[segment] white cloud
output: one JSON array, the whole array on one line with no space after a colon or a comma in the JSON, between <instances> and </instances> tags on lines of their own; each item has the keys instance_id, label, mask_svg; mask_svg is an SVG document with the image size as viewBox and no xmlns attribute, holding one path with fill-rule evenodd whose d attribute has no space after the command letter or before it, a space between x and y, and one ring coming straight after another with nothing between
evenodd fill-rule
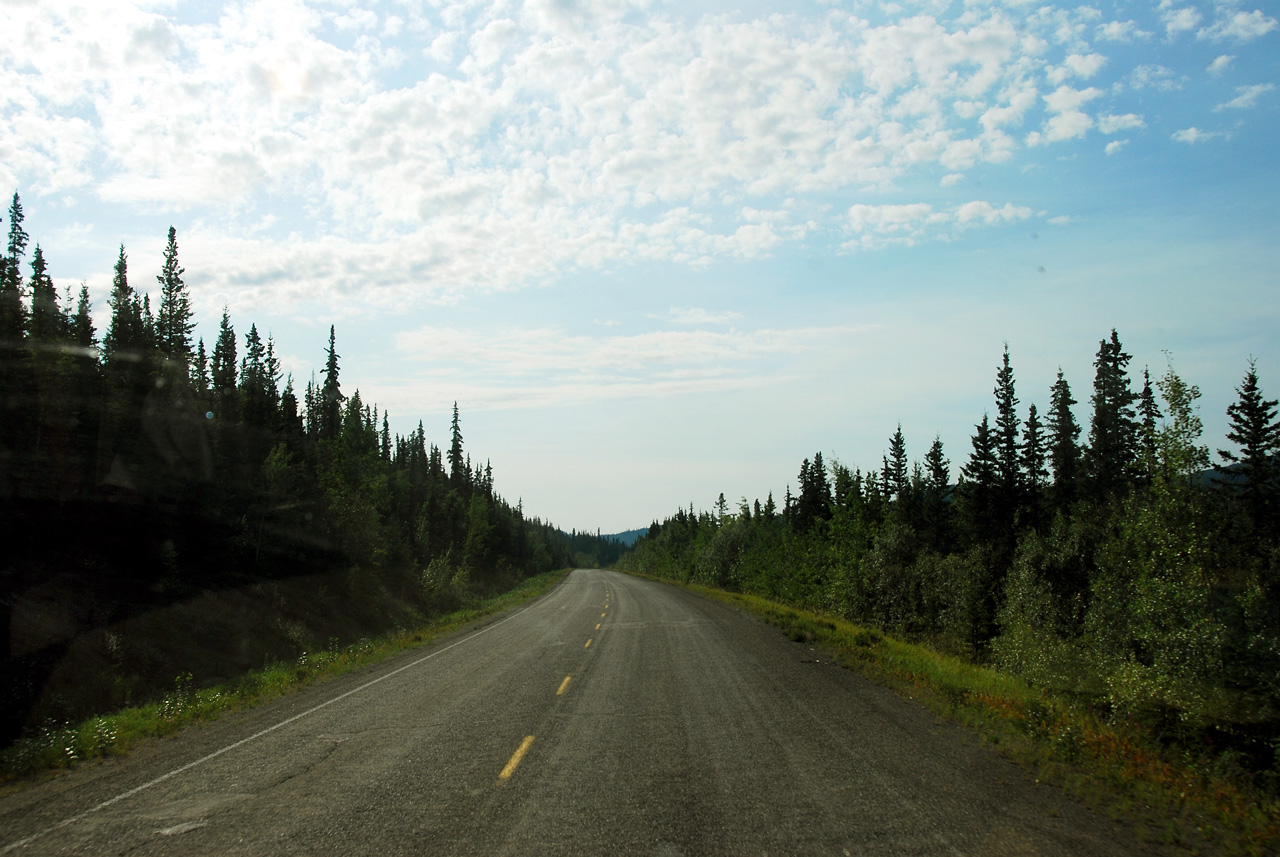
<instances>
[{"instance_id":1,"label":"white cloud","mask_svg":"<svg viewBox=\"0 0 1280 857\"><path fill-rule=\"evenodd\" d=\"M1144 64L1136 67L1129 77L1129 84L1133 89L1138 90L1149 88L1161 91L1173 91L1181 88L1181 82L1176 79L1176 73L1163 65L1155 64Z\"/></svg>"},{"instance_id":2,"label":"white cloud","mask_svg":"<svg viewBox=\"0 0 1280 857\"><path fill-rule=\"evenodd\" d=\"M207 242L207 284L226 299L251 301L324 294L344 302L368 275L372 302L456 300L470 292L513 288L560 272L658 260L698 266L719 258L759 259L814 233L848 229L847 202L827 211L826 195L889 191L905 180L938 174L946 188L980 165L1011 162L1023 144L1042 146L1081 138L1095 124L1085 106L1111 88L1115 65L1088 42L1144 37L1133 21L1103 21L1095 10L972 4L953 18L946 4L905 9L874 23L836 9L822 18L677 15L639 1L510 4L477 0L376 15L357 6L290 0L245 0L191 25L167 7L83 6L54 1L5 7L11 31L25 34L21 50L0 48L0 84L7 100L0 128L0 183L37 194L94 196L133 212L168 212L194 224L192 253ZM1225 16L1211 37L1239 39L1270 27L1264 15ZM1177 88L1179 75L1153 62L1127 77L1133 88ZM915 240L885 209L876 229L854 233ZM1128 127L1104 115L1096 121L1106 134ZM954 210L932 211L953 229ZM237 247L234 260L213 247Z\"/></svg>"},{"instance_id":3,"label":"white cloud","mask_svg":"<svg viewBox=\"0 0 1280 857\"><path fill-rule=\"evenodd\" d=\"M675 323L685 325L728 324L743 317L740 313L729 311L711 312L705 309L697 307L672 307L667 314L667 319Z\"/></svg>"},{"instance_id":4,"label":"white cloud","mask_svg":"<svg viewBox=\"0 0 1280 857\"><path fill-rule=\"evenodd\" d=\"M1235 58L1235 54L1223 54L1208 64L1207 71L1211 74L1220 74L1225 71L1228 66Z\"/></svg>"},{"instance_id":5,"label":"white cloud","mask_svg":"<svg viewBox=\"0 0 1280 857\"><path fill-rule=\"evenodd\" d=\"M978 225L991 226L1028 219L1033 215L1032 209L1007 203L997 208L987 201L976 200L945 209L936 209L929 203L870 205L857 203L848 210L847 231L853 236L845 245L846 249L876 249L893 245L912 246L931 237L941 237Z\"/></svg>"},{"instance_id":6,"label":"white cloud","mask_svg":"<svg viewBox=\"0 0 1280 857\"><path fill-rule=\"evenodd\" d=\"M1104 134L1112 134L1124 130L1147 127L1143 117L1130 113L1122 115L1103 114L1098 116L1098 127L1100 132Z\"/></svg>"},{"instance_id":7,"label":"white cloud","mask_svg":"<svg viewBox=\"0 0 1280 857\"><path fill-rule=\"evenodd\" d=\"M1207 141L1225 136L1222 132L1205 132L1193 126L1174 132L1170 138L1177 142L1181 142L1190 144L1194 144Z\"/></svg>"},{"instance_id":8,"label":"white cloud","mask_svg":"<svg viewBox=\"0 0 1280 857\"><path fill-rule=\"evenodd\" d=\"M1149 38L1152 34L1146 31L1141 30L1135 21L1129 20L1124 22L1118 21L1111 21L1096 27L1097 38L1105 41L1124 42L1130 42L1136 39Z\"/></svg>"},{"instance_id":9,"label":"white cloud","mask_svg":"<svg viewBox=\"0 0 1280 857\"><path fill-rule=\"evenodd\" d=\"M1105 148L1105 155L1111 155L1116 154L1131 142L1127 139L1109 142Z\"/></svg>"},{"instance_id":10,"label":"white cloud","mask_svg":"<svg viewBox=\"0 0 1280 857\"><path fill-rule=\"evenodd\" d=\"M684 395L777 382L771 376L777 355L822 351L836 347L862 331L854 326L836 326L746 331L664 330L627 335L589 336L552 328L480 330L426 326L396 335L395 346L400 355L418 365L433 367L416 377L400 380L395 391L379 389L379 400L391 407L423 407L422 401L446 403L457 396L459 387L468 388L468 407L484 409L535 407L614 399Z\"/></svg>"},{"instance_id":11,"label":"white cloud","mask_svg":"<svg viewBox=\"0 0 1280 857\"><path fill-rule=\"evenodd\" d=\"M1274 84L1266 83L1253 85L1236 87L1237 96L1230 101L1217 105L1214 109L1215 113L1226 109L1247 109L1255 107L1258 99L1263 94L1275 90Z\"/></svg>"},{"instance_id":12,"label":"white cloud","mask_svg":"<svg viewBox=\"0 0 1280 857\"><path fill-rule=\"evenodd\" d=\"M1166 29L1167 36L1173 38L1182 33L1194 30L1202 20L1202 16L1199 11L1191 7L1183 7L1181 8L1166 8L1162 13L1161 17Z\"/></svg>"},{"instance_id":13,"label":"white cloud","mask_svg":"<svg viewBox=\"0 0 1280 857\"><path fill-rule=\"evenodd\" d=\"M1276 19L1268 16L1258 10L1249 12L1239 11L1224 15L1210 27L1200 30L1197 34L1198 38L1209 39L1216 41L1233 40L1240 42L1248 42L1265 35L1280 26Z\"/></svg>"}]
</instances>

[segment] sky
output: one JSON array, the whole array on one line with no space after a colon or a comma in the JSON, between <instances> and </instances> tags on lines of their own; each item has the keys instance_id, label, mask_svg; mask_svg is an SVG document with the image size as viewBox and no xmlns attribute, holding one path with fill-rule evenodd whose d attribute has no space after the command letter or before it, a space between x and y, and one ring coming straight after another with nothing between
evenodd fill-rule
<instances>
[{"instance_id":1,"label":"sky","mask_svg":"<svg viewBox=\"0 0 1280 857\"><path fill-rule=\"evenodd\" d=\"M1085 433L1097 346L1115 327L1138 375L1173 370L1198 388L1207 446L1225 448L1226 410L1253 358L1265 394L1280 397L1280 26L1273 6L1252 0L1136 0L1069 5L1003 0L790 3L621 0L149 3L0 0L0 195L20 194L32 243L40 243L58 287L89 285L99 334L105 330L112 267L123 244L133 285L154 295L168 226L173 225L203 340L211 347L224 306L238 332L269 331L298 389L323 365L329 325L335 325L343 389L388 411L395 434L423 425L429 441L445 446L455 400L468 453L493 464L496 491L561 528L619 533L686 508L781 496L813 453L865 470L877 468L899 424L913 460L938 436L957 476L977 422L994 408L995 373L1007 344L1021 404L1044 411L1059 368L1072 386Z\"/></svg>"}]
</instances>

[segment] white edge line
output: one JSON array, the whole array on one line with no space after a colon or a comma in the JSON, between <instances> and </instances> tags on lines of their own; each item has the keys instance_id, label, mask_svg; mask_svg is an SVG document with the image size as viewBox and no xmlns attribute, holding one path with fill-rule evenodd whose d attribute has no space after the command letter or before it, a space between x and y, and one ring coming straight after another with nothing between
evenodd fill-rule
<instances>
[{"instance_id":1,"label":"white edge line","mask_svg":"<svg viewBox=\"0 0 1280 857\"><path fill-rule=\"evenodd\" d=\"M513 614L479 630L466 637L307 710L168 772L148 782L122 793L78 814L0 849L0 854L6 854L16 849L25 847L46 835L76 822L94 813L137 794L239 747L255 740L368 688L477 637L517 617L545 600L545 596ZM550 595L562 587L567 580L567 576L545 595Z\"/></svg>"}]
</instances>

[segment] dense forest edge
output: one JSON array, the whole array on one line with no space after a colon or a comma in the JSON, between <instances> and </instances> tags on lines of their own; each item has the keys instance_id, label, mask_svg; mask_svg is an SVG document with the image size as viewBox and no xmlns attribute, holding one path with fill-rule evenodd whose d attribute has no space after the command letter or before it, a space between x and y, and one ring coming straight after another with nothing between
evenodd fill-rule
<instances>
[{"instance_id":1,"label":"dense forest edge","mask_svg":"<svg viewBox=\"0 0 1280 857\"><path fill-rule=\"evenodd\" d=\"M288 660L443 615L511 588L530 576L573 565L608 565L626 549L621 542L585 533L566 533L499 495L491 463L474 461L464 445L456 403L445 448L429 442L421 422L408 436L392 435L388 415L343 381L335 329L330 327L322 371L300 388L281 369L274 340L252 324L239 337L225 308L211 349L194 337L195 319L172 226L152 292L131 285L124 246L115 260L106 331L95 331L88 286L57 291L38 242L28 262L23 210L16 192L8 212L8 240L0 264L0 520L4 521L0 571L0 679L6 693L0 716L0 746L92 715L166 696L178 674L207 686L277 659Z\"/></svg>"},{"instance_id":2,"label":"dense forest edge","mask_svg":"<svg viewBox=\"0 0 1280 857\"><path fill-rule=\"evenodd\" d=\"M1072 410L1078 401L1061 369L1048 389L1049 408L1020 410L1008 346L996 369L993 410L978 422L956 482L940 438L935 436L922 460L911 461L900 425L878 467L865 471L815 455L800 464L797 493L729 505L722 494L711 511L683 509L651 526L617 568L756 596L894 635L1019 678L1127 735L1140 734L1190 770L1274 799L1280 794L1280 552L1278 517L1280 430L1276 401L1265 399L1252 358L1228 410L1230 448L1212 454L1201 441L1200 392L1169 365L1154 382L1146 369L1136 376L1114 329L1097 350L1087 437Z\"/></svg>"}]
</instances>

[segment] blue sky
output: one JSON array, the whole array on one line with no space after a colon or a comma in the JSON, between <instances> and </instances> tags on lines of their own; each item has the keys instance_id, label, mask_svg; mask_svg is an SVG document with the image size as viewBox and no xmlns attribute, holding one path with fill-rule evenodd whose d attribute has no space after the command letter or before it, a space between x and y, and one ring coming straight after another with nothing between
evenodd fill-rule
<instances>
[{"instance_id":1,"label":"blue sky","mask_svg":"<svg viewBox=\"0 0 1280 857\"><path fill-rule=\"evenodd\" d=\"M1201 390L1207 445L1223 446L1225 411L1252 355L1266 392L1278 396L1280 23L1254 1L1100 3L1064 6L996 0L902 3L485 2L0 4L7 39L0 47L0 191L21 193L31 237L42 244L58 285L89 283L101 331L115 250L125 244L134 286L153 289L166 231L173 224L206 343L226 305L239 332L269 329L300 387L321 364L329 324L336 324L345 387L390 410L393 431L408 432L422 420L430 439L443 442L456 399L469 452L493 460L497 490L565 528L627 530L689 504L779 495L814 451L861 468L876 467L899 421L914 459L939 435L957 473L990 396L1003 344L1009 343L1020 401L1044 409L1059 365L1072 385L1085 424L1097 342L1117 327L1137 371L1173 367Z\"/></svg>"}]
</instances>

